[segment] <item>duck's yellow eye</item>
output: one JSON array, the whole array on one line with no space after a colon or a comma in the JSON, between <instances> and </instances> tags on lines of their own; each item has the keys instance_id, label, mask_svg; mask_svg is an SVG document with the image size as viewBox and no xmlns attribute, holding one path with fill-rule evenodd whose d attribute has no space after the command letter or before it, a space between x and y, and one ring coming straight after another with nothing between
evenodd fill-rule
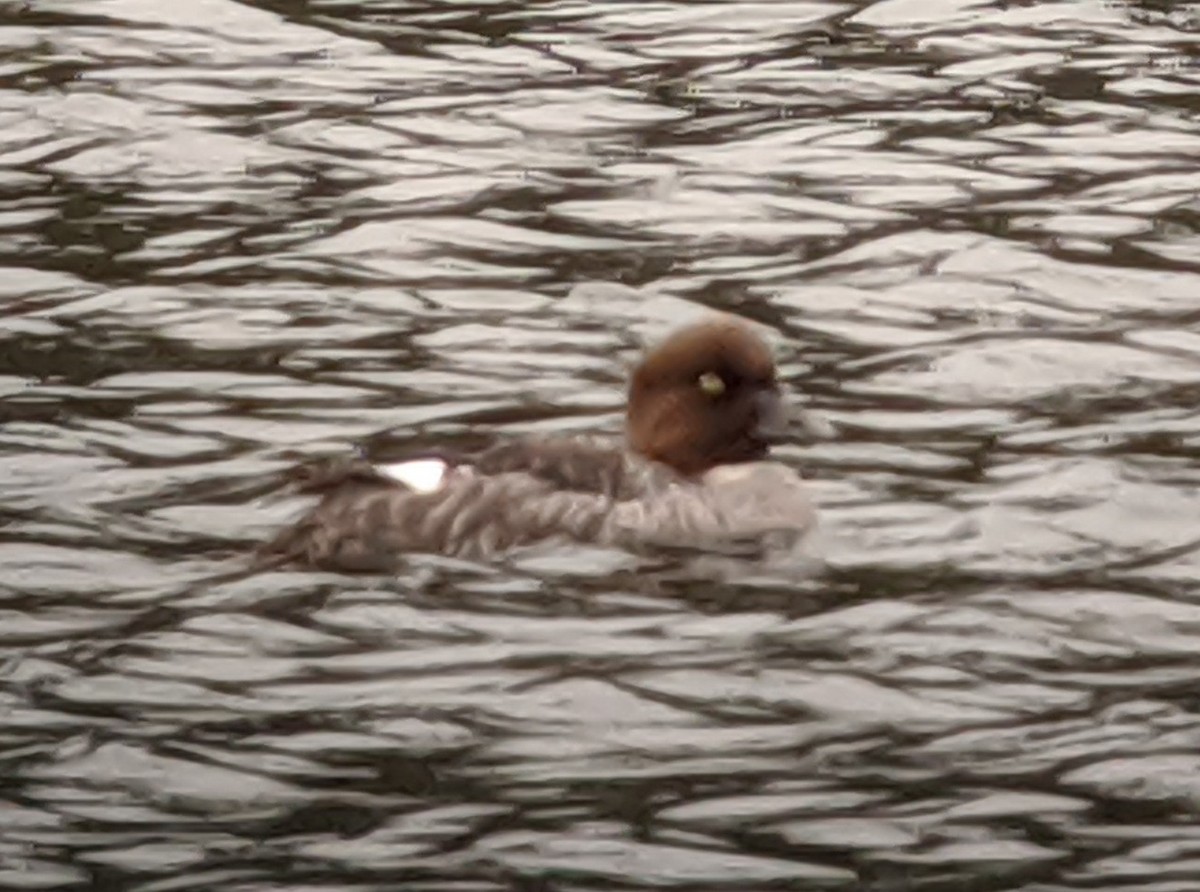
<instances>
[{"instance_id":1,"label":"duck's yellow eye","mask_svg":"<svg viewBox=\"0 0 1200 892\"><path fill-rule=\"evenodd\" d=\"M700 389L707 395L711 397L719 397L725 392L726 386L722 378L717 374L713 372L706 372L699 377L698 382Z\"/></svg>"}]
</instances>

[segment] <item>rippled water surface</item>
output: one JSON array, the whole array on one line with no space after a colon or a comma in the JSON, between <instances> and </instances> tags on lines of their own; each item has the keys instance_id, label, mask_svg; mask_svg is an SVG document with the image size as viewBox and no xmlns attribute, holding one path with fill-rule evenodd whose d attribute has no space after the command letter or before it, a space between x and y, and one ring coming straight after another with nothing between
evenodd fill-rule
<instances>
[{"instance_id":1,"label":"rippled water surface","mask_svg":"<svg viewBox=\"0 0 1200 892\"><path fill-rule=\"evenodd\" d=\"M1200 889L1200 16L1195 3L967 0L465 3L350 0L28 0L0 5L0 887L36 889L404 890L454 892L644 889L1134 890ZM520 432L619 429L623 372L642 342L706 308L730 309L771 328L788 386L837 427L832 440L791 442L780 455L809 476L823 515L816 571L726 570L582 550L481 565L421 558L397 578L237 572L243 554L287 515L271 477L300 458L363 444L415 449Z\"/></svg>"}]
</instances>

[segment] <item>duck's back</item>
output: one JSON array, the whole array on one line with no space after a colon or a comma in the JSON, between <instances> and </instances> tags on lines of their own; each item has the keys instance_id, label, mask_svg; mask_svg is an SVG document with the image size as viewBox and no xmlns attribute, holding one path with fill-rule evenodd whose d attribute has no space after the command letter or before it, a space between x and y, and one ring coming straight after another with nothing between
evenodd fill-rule
<instances>
[{"instance_id":1,"label":"duck's back","mask_svg":"<svg viewBox=\"0 0 1200 892\"><path fill-rule=\"evenodd\" d=\"M358 459L330 466L309 477L301 488L320 495L316 506L264 548L264 560L340 570L379 571L394 569L407 553L430 553L469 558L486 557L524 546L556 540L628 547L661 546L725 550L729 546L756 548L769 540L793 543L809 529L815 517L799 476L784 465L769 461L715 468L700 477L687 477L614 444L588 439L565 438L548 441L518 441L489 450L471 464L445 466L431 490L421 491L405 477Z\"/></svg>"},{"instance_id":2,"label":"duck's back","mask_svg":"<svg viewBox=\"0 0 1200 892\"><path fill-rule=\"evenodd\" d=\"M516 441L487 451L471 464L447 465L431 491L423 491L405 480L405 468L396 473L363 460L343 460L320 467L302 479L300 490L319 495L319 503L262 549L263 560L333 569L369 571L393 569L406 553L429 553L476 558L552 539L599 542L614 503L651 498L671 474L631 455L618 445L586 439L565 438L546 441Z\"/></svg>"}]
</instances>

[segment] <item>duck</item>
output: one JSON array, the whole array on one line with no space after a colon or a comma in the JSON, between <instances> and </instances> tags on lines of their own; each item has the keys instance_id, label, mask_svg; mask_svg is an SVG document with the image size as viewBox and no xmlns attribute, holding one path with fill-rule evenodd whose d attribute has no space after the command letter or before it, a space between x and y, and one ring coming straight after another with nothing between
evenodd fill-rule
<instances>
[{"instance_id":1,"label":"duck","mask_svg":"<svg viewBox=\"0 0 1200 892\"><path fill-rule=\"evenodd\" d=\"M393 465L374 464L358 454L337 458L299 472L293 488L317 498L314 505L259 548L259 559L280 565L344 572L379 572L397 569L408 556L422 553L484 561L548 542L577 543L631 549L696 549L736 554L793 548L815 525L816 512L805 481L795 469L772 458L770 449L787 431L789 420L771 349L759 333L738 317L722 314L679 328L648 349L632 370L627 386L624 438L577 434L503 439L466 458L430 454Z\"/></svg>"}]
</instances>

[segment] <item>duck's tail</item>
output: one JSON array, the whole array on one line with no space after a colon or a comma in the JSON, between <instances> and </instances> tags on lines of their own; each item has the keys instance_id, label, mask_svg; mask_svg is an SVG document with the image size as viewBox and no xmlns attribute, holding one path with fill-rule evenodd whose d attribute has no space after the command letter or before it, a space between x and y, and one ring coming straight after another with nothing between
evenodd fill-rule
<instances>
[{"instance_id":1,"label":"duck's tail","mask_svg":"<svg viewBox=\"0 0 1200 892\"><path fill-rule=\"evenodd\" d=\"M336 548L336 531L321 521L323 506L332 499L345 499L353 494L384 488L403 488L402 484L379 472L372 463L359 454L330 457L300 464L285 472L283 479L285 487L293 493L320 496L320 502L254 550L250 561L255 571L266 571L288 567L307 568L320 567Z\"/></svg>"}]
</instances>

